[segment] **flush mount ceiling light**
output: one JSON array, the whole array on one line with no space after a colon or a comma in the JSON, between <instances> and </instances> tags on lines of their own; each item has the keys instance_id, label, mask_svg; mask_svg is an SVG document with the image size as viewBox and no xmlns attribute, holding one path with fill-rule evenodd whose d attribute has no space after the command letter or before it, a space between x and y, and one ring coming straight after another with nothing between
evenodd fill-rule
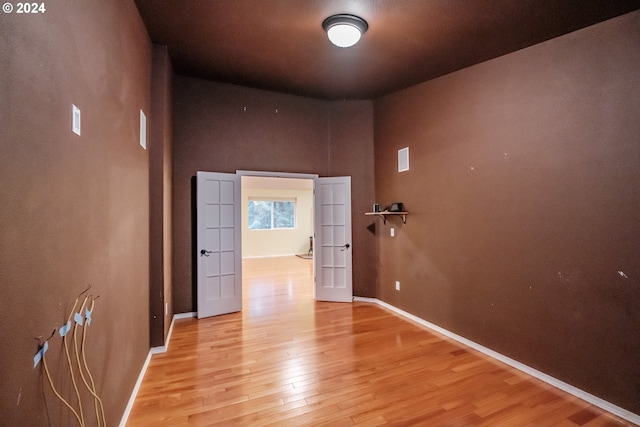
<instances>
[{"instance_id":1,"label":"flush mount ceiling light","mask_svg":"<svg viewBox=\"0 0 640 427\"><path fill-rule=\"evenodd\" d=\"M338 14L329 17L324 20L322 24L323 29L326 31L329 39L333 44L339 47L349 47L355 45L360 39L362 35L368 28L367 22L361 18L353 15L343 14Z\"/></svg>"}]
</instances>

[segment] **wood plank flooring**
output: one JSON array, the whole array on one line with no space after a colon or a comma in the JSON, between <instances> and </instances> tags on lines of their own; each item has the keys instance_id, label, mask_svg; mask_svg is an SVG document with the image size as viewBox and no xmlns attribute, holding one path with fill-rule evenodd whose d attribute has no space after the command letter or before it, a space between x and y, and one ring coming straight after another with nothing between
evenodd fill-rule
<instances>
[{"instance_id":1,"label":"wood plank flooring","mask_svg":"<svg viewBox=\"0 0 640 427\"><path fill-rule=\"evenodd\" d=\"M128 422L128 427L237 426L298 426L315 425L338 426L612 426L631 425L583 401L400 317L374 304L356 302L352 304L317 302L313 300L311 279L312 261L294 257L244 260L243 312L201 320L185 319L176 321L168 352L153 356Z\"/></svg>"}]
</instances>

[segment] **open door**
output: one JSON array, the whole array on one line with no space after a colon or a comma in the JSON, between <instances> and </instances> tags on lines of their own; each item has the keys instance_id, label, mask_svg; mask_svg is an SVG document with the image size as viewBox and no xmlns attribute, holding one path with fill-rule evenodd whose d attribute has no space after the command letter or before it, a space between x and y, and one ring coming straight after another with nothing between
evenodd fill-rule
<instances>
[{"instance_id":1,"label":"open door","mask_svg":"<svg viewBox=\"0 0 640 427\"><path fill-rule=\"evenodd\" d=\"M314 204L315 214L314 241L315 299L324 301L345 302L352 302L353 298L352 284L351 217L351 177L332 177L330 178L317 178L315 184Z\"/></svg>"},{"instance_id":2,"label":"open door","mask_svg":"<svg viewBox=\"0 0 640 427\"><path fill-rule=\"evenodd\" d=\"M198 260L197 287L197 317L201 318L240 311L242 306L241 216L241 192L240 175L205 172L199 171L196 178L197 194L197 255Z\"/></svg>"}]
</instances>

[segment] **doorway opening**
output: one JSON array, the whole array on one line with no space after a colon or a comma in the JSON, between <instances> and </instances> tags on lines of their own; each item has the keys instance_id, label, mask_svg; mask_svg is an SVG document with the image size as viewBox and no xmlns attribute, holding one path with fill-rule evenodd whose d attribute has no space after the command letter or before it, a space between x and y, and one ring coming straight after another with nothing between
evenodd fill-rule
<instances>
[{"instance_id":1,"label":"doorway opening","mask_svg":"<svg viewBox=\"0 0 640 427\"><path fill-rule=\"evenodd\" d=\"M241 177L241 198L243 293L249 303L248 310L257 314L263 311L263 302L284 289L291 295L308 295L313 299L313 270L314 197L313 192L315 176L291 174L255 175L249 172L239 173Z\"/></svg>"},{"instance_id":2,"label":"doorway opening","mask_svg":"<svg viewBox=\"0 0 640 427\"><path fill-rule=\"evenodd\" d=\"M242 212L242 177L251 176L308 179L313 183L313 221L313 255L311 260L313 275L313 299L334 302L349 302L353 301L352 284L351 228L351 177L326 177L320 178L316 175L282 174L239 171L235 174L198 171L196 177L196 232L197 282L197 316L200 318L241 311L243 303L242 262L242 231L243 227ZM268 221L256 220L257 228L294 228L295 218L281 217L277 222L273 218L277 209L280 213L292 211L291 200L280 200L279 206L272 200L255 200L262 203L259 208L269 210ZM311 253L311 247L303 247L302 252ZM248 212L244 223L249 223ZM272 237L269 241L275 243L276 239Z\"/></svg>"}]
</instances>

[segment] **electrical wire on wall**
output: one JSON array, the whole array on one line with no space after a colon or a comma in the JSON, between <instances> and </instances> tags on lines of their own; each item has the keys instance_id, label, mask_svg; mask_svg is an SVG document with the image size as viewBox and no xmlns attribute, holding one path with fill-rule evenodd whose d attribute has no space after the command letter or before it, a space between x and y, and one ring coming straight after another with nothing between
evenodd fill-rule
<instances>
[{"instance_id":1,"label":"electrical wire on wall","mask_svg":"<svg viewBox=\"0 0 640 427\"><path fill-rule=\"evenodd\" d=\"M87 302L87 298L86 297L81 308L85 308L85 323L83 329L81 343L81 350L79 353L78 350L76 336L77 327L74 331L74 344L76 352L76 358L81 377L87 389L94 399L94 406L96 415L97 427L106 426L106 422L103 404L96 391L95 383L87 364L85 348L86 336L87 329L91 322L91 315L95 306L95 301L99 296L91 299L90 308L85 306ZM83 372L83 367L86 372L91 384L88 383ZM82 358L82 365L80 361L80 354Z\"/></svg>"},{"instance_id":2,"label":"electrical wire on wall","mask_svg":"<svg viewBox=\"0 0 640 427\"><path fill-rule=\"evenodd\" d=\"M83 422L78 414L62 395L58 392L53 383L48 367L45 354L48 347L48 339L41 344L39 342L39 349L38 354L40 354L45 373L52 391L54 394L73 414L81 427L83 426ZM52 334L50 338L54 335L56 330L54 329Z\"/></svg>"},{"instance_id":3,"label":"electrical wire on wall","mask_svg":"<svg viewBox=\"0 0 640 427\"><path fill-rule=\"evenodd\" d=\"M67 322L60 330L60 334L62 338L70 374L71 381L77 397L81 427L84 427L85 423L80 394L75 377L74 370L69 350L67 339L67 335L70 327L75 330L75 323L70 322L74 316L76 307L80 297L90 289L91 285L90 285L82 292L81 292L75 300L67 318Z\"/></svg>"},{"instance_id":4,"label":"electrical wire on wall","mask_svg":"<svg viewBox=\"0 0 640 427\"><path fill-rule=\"evenodd\" d=\"M98 395L94 379L90 372L86 358L85 346L88 327L91 323L92 315L97 297L89 295L84 297L78 311L76 311L81 297L92 287L89 285L75 300L67 318L67 322L58 330L63 342L69 374L77 402L77 408L56 389L46 362L45 354L49 347L49 341L55 334L55 329L49 338L43 342L41 337L36 337L38 341L38 350L34 358L34 369L41 360L50 387L54 395L71 411L78 423L79 427L86 427L82 403L82 396L76 382L75 370L77 369L84 384L94 401L94 405L97 427L106 427L106 419L102 401ZM75 353L75 360L72 359L68 341L71 331L73 336L73 349ZM80 348L78 344L78 328L83 327Z\"/></svg>"},{"instance_id":5,"label":"electrical wire on wall","mask_svg":"<svg viewBox=\"0 0 640 427\"><path fill-rule=\"evenodd\" d=\"M77 363L77 367L81 377L86 386L86 381L82 370L79 361L79 352L77 342L77 334L78 328L84 324L84 319L83 312L87 301L90 296L86 296L83 301L78 312L75 312L74 317L75 321L73 327L73 342L75 353L75 358ZM76 306L74 305L74 311Z\"/></svg>"}]
</instances>

